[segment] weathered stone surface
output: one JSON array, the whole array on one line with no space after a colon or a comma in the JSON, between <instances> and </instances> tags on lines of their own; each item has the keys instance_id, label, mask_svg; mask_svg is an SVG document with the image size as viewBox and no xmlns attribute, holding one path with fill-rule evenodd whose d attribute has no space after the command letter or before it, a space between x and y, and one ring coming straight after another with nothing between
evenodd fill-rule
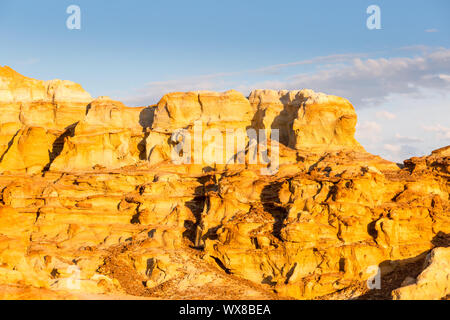
<instances>
[{"instance_id":1,"label":"weathered stone surface","mask_svg":"<svg viewBox=\"0 0 450 320\"><path fill-rule=\"evenodd\" d=\"M25 172L33 174L41 172L50 161L50 155L55 137L44 128L40 127L25 127L22 129L18 130L9 143L6 149L3 153L0 163L0 172L7 170L17 172Z\"/></svg>"},{"instance_id":2,"label":"weathered stone surface","mask_svg":"<svg viewBox=\"0 0 450 320\"><path fill-rule=\"evenodd\" d=\"M366 152L353 137L357 115L348 100L307 90L287 91L255 90L248 98L233 90L224 93L202 92L172 93L163 97L157 106L129 108L106 97L92 99L77 85L70 82L44 82L26 78L5 67L0 69L0 253L0 298L5 299L126 299L130 298L223 299L272 299L427 298L445 298L448 293L448 249L450 229L450 146L439 149L428 156L407 159L402 167ZM261 166L244 163L217 165L207 157L197 164L175 164L171 157L174 146L173 133L181 128L192 134L197 121L203 130L216 129L223 134L227 129L242 130L245 143L242 153L249 157L247 129L280 130L279 169L269 176L261 174ZM373 269L380 269L381 289L369 290L366 283L373 275ZM220 146L217 140L203 137L202 146L214 149ZM429 265L423 271L422 260L432 250Z\"/></svg>"},{"instance_id":3,"label":"weathered stone surface","mask_svg":"<svg viewBox=\"0 0 450 320\"><path fill-rule=\"evenodd\" d=\"M239 92L233 90L222 93L204 91L181 93L171 93L164 96L158 104L155 113L151 131L147 139L146 149L149 162L153 164L172 159L172 151L176 143L171 137L177 130L184 129L195 140L195 129L200 128L202 141L199 142L203 148L202 159L197 158L192 150L192 162L206 166L213 163L226 164L229 160L226 153L222 151L223 157L213 155L215 150L224 150L227 142L225 136L229 130L248 143L246 130L251 127L254 110L247 99ZM192 139L191 149L194 150L195 146ZM243 147L235 152L245 150L245 143ZM222 160L217 161L218 157Z\"/></svg>"},{"instance_id":4,"label":"weathered stone surface","mask_svg":"<svg viewBox=\"0 0 450 320\"><path fill-rule=\"evenodd\" d=\"M12 122L30 126L39 126L48 128L61 130L82 118L85 113L87 104L92 101L91 96L78 84L64 80L55 80L45 81L28 78L21 75L5 65L5 67L0 67L0 124Z\"/></svg>"},{"instance_id":5,"label":"weathered stone surface","mask_svg":"<svg viewBox=\"0 0 450 320\"><path fill-rule=\"evenodd\" d=\"M158 104L155 114L154 121L152 127L154 131L170 133L177 129L184 128L193 125L195 121L201 121L211 126L219 126L223 128L233 128L237 127L241 128L249 125L253 117L254 111L248 100L239 92L232 90L222 93L204 91L181 93L170 93L164 96Z\"/></svg>"},{"instance_id":6,"label":"weathered stone surface","mask_svg":"<svg viewBox=\"0 0 450 320\"><path fill-rule=\"evenodd\" d=\"M52 163L50 169L58 171L83 170L89 170L96 166L100 166L108 168L118 168L136 163L145 158L145 128L151 124L151 114L145 114L145 108L134 108L126 107L122 103L112 100L107 97L100 97L88 104L85 118L76 123L68 130L63 138L63 147Z\"/></svg>"},{"instance_id":7,"label":"weathered stone surface","mask_svg":"<svg viewBox=\"0 0 450 320\"><path fill-rule=\"evenodd\" d=\"M249 97L249 101L257 110L255 115L254 122L257 127L266 129L269 137L271 129L280 129L280 142L289 147L297 149L333 150L347 148L363 151L362 146L355 140L354 136L357 117L354 109L348 100L340 97L319 93L306 89L295 91L254 90Z\"/></svg>"},{"instance_id":8,"label":"weathered stone surface","mask_svg":"<svg viewBox=\"0 0 450 320\"><path fill-rule=\"evenodd\" d=\"M6 66L0 68L1 83L0 92L0 101L3 103L15 103L13 102L25 103L38 101L47 102L72 102L79 103L83 102L88 103L92 100L90 95L85 91L84 91L80 85L70 81L64 80L55 80L47 81L37 80L25 77Z\"/></svg>"},{"instance_id":9,"label":"weathered stone surface","mask_svg":"<svg viewBox=\"0 0 450 320\"><path fill-rule=\"evenodd\" d=\"M446 298L450 293L450 247L440 247L432 250L426 260L426 266L419 276L415 279L411 278L411 284L405 283L407 285L393 291L393 298L399 300L438 300Z\"/></svg>"}]
</instances>

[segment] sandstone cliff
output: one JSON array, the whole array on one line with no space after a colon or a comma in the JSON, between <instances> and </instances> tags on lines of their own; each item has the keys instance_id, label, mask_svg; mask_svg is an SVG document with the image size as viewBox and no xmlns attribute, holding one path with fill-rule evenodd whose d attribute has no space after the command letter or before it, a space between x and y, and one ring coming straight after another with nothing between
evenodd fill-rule
<instances>
[{"instance_id":1,"label":"sandstone cliff","mask_svg":"<svg viewBox=\"0 0 450 320\"><path fill-rule=\"evenodd\" d=\"M256 90L247 98L237 91L218 93L205 91L166 94L156 106L131 108L105 97L94 99L78 85L68 81L39 81L25 77L4 66L0 75L0 298L31 298L70 299L79 298L273 299L282 298L307 299L407 299L412 298L439 299L448 297L450 212L450 146L442 148L425 157L407 159L401 166L366 152L354 137L357 118L353 106L345 99L305 89L297 91ZM217 151L227 143L221 135L232 130L243 143L232 150L232 156L246 158L241 163L202 154L201 161L177 164L171 160L178 143L178 131L194 136L197 127L216 134L202 135L201 146L207 150ZM249 164L252 129L270 139L272 132L279 129L279 144L268 144L268 154L279 148L278 169L268 174L261 173L268 163ZM368 281L380 287L368 286Z\"/></svg>"},{"instance_id":2,"label":"sandstone cliff","mask_svg":"<svg viewBox=\"0 0 450 320\"><path fill-rule=\"evenodd\" d=\"M254 122L257 127L266 129L269 137L271 129L280 129L280 142L289 147L296 149L328 150L335 149L340 150L346 148L363 151L363 149L354 137L357 118L353 107L348 100L340 97L317 93L311 90L305 89L297 91L254 90L249 97L249 101L256 110Z\"/></svg>"}]
</instances>

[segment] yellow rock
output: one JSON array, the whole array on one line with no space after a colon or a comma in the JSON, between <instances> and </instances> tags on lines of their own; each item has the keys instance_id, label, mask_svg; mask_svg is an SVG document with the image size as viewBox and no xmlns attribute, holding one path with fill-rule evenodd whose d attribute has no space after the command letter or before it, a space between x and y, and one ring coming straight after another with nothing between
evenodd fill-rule
<instances>
[{"instance_id":1,"label":"yellow rock","mask_svg":"<svg viewBox=\"0 0 450 320\"><path fill-rule=\"evenodd\" d=\"M440 247L432 250L425 262L427 266L424 269L416 279L411 279L413 283L395 290L392 293L394 299L399 300L439 300L447 297L450 293L450 247Z\"/></svg>"},{"instance_id":2,"label":"yellow rock","mask_svg":"<svg viewBox=\"0 0 450 320\"><path fill-rule=\"evenodd\" d=\"M0 69L0 298L98 299L141 298L192 299L268 299L283 298L306 299L350 299L377 293L366 286L378 267L382 280L402 278L385 296L400 299L439 299L448 296L448 251L450 228L450 169L449 146L436 150L430 155L406 160L403 167L366 152L354 138L356 115L354 108L346 99L305 89L296 91L254 90L247 99L237 91L169 93L155 106L131 108L105 97L93 99L77 84L62 80L41 81L23 77L6 66ZM252 153L247 129L262 130L268 135L280 129L279 168L270 175L262 174L268 163L248 163ZM199 163L178 164L173 161L173 152L180 141L179 128L194 136L197 125L202 130L201 149L206 151ZM233 148L231 158L246 160L242 164L214 157L223 147L221 136L229 130L236 132L244 144ZM398 266L425 256L431 249L429 264L419 276L400 272ZM268 154L275 150L277 145L268 145Z\"/></svg>"}]
</instances>

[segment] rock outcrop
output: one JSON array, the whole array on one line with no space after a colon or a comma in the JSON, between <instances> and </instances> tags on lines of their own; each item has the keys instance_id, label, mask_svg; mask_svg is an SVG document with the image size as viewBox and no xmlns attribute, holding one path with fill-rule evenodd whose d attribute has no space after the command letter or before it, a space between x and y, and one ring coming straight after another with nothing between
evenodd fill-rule
<instances>
[{"instance_id":1,"label":"rock outcrop","mask_svg":"<svg viewBox=\"0 0 450 320\"><path fill-rule=\"evenodd\" d=\"M450 212L450 146L436 150L429 156L406 159L403 167L366 152L354 137L357 114L348 100L308 90L292 91L256 90L247 98L237 91L169 93L155 106L131 108L105 97L92 98L79 85L66 81L38 81L20 75L4 66L0 73L0 298L98 299L102 298L235 299L387 299L448 299ZM251 155L263 152L271 161L250 163ZM278 155L276 170L264 175L262 170L271 165L273 154ZM227 154L227 135L234 132L232 153ZM267 138L267 149L252 146L252 141L260 140ZM178 148L187 136L194 140L187 150ZM199 127L201 132L199 160L195 145ZM279 134L279 143L271 140L276 128ZM190 162L174 162L174 149L179 158Z\"/></svg>"},{"instance_id":2,"label":"rock outcrop","mask_svg":"<svg viewBox=\"0 0 450 320\"><path fill-rule=\"evenodd\" d=\"M23 125L44 127L48 129L55 129L62 130L84 116L87 104L92 101L91 97L80 85L70 81L60 80L41 81L25 77L6 66L7 67L0 67L0 123L4 124L11 123L19 123Z\"/></svg>"},{"instance_id":3,"label":"rock outcrop","mask_svg":"<svg viewBox=\"0 0 450 320\"><path fill-rule=\"evenodd\" d=\"M311 149L317 151L328 150L341 150L345 148L362 151L362 147L354 138L357 117L354 108L347 99L322 93L317 93L311 90L305 89L296 91L254 90L249 97L249 101L256 110L254 121L255 127L267 129L267 137L272 129L280 129L280 142L287 146L298 150Z\"/></svg>"},{"instance_id":4,"label":"rock outcrop","mask_svg":"<svg viewBox=\"0 0 450 320\"><path fill-rule=\"evenodd\" d=\"M181 93L171 93L164 96L158 104L156 108L150 134L147 140L147 149L149 162L153 164L172 159L172 152L177 141L171 139L174 133L181 129L186 130L186 134L197 140L201 147L201 160L194 152L195 144L193 140L190 146L192 157L191 162L205 166L215 162L225 165L228 161L224 152L220 161L213 160L214 156L209 154L208 150L224 149L226 142L224 138L227 130L237 134L238 138L243 138L245 142L241 149L237 149L235 153L243 151L248 140L246 130L251 126L254 110L247 99L239 92L233 90L222 93L205 91ZM196 137L195 129L201 131L200 138ZM207 137L206 132L213 133ZM219 136L218 140L213 136ZM198 129L193 127L197 125Z\"/></svg>"},{"instance_id":5,"label":"rock outcrop","mask_svg":"<svg viewBox=\"0 0 450 320\"><path fill-rule=\"evenodd\" d=\"M89 170L96 166L111 168L118 168L137 163L145 154L145 126L151 122L150 115L146 116L143 108L129 108L118 102L105 97L99 97L86 106L86 116L70 128L64 138L62 151L52 161L50 169L58 171Z\"/></svg>"},{"instance_id":6,"label":"rock outcrop","mask_svg":"<svg viewBox=\"0 0 450 320\"><path fill-rule=\"evenodd\" d=\"M18 130L12 137L3 153L0 165L0 171L26 172L31 174L35 174L43 171L46 164L50 162L50 154L55 137L44 128L40 127L27 127L27 126Z\"/></svg>"},{"instance_id":7,"label":"rock outcrop","mask_svg":"<svg viewBox=\"0 0 450 320\"><path fill-rule=\"evenodd\" d=\"M433 249L427 257L425 263L426 265L424 269L416 279L412 278L404 279L407 281L405 286L402 287L393 291L393 295L394 299L403 300L437 300L444 299L450 296L450 247L441 247ZM410 284L407 282L413 282Z\"/></svg>"}]
</instances>

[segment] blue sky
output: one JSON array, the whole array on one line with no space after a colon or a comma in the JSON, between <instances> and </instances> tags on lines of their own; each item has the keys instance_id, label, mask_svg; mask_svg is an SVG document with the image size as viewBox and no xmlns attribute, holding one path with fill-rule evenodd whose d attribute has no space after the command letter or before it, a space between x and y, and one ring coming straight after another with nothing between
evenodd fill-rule
<instances>
[{"instance_id":1,"label":"blue sky","mask_svg":"<svg viewBox=\"0 0 450 320\"><path fill-rule=\"evenodd\" d=\"M68 79L79 83L94 96L107 95L120 100L131 106L155 104L165 92L206 89L221 91L233 88L247 94L254 88L283 89L309 88L346 97L353 103L359 116L358 139L369 151L396 161L415 155L427 154L434 148L450 144L450 8L450 0L413 1L356 1L132 1L75 1L42 1L0 0L0 36L2 40L0 64L10 66L24 75L39 79ZM366 8L374 3L381 8L381 30L369 30L366 26ZM66 29L66 8L73 3L81 8L81 30Z\"/></svg>"}]
</instances>

